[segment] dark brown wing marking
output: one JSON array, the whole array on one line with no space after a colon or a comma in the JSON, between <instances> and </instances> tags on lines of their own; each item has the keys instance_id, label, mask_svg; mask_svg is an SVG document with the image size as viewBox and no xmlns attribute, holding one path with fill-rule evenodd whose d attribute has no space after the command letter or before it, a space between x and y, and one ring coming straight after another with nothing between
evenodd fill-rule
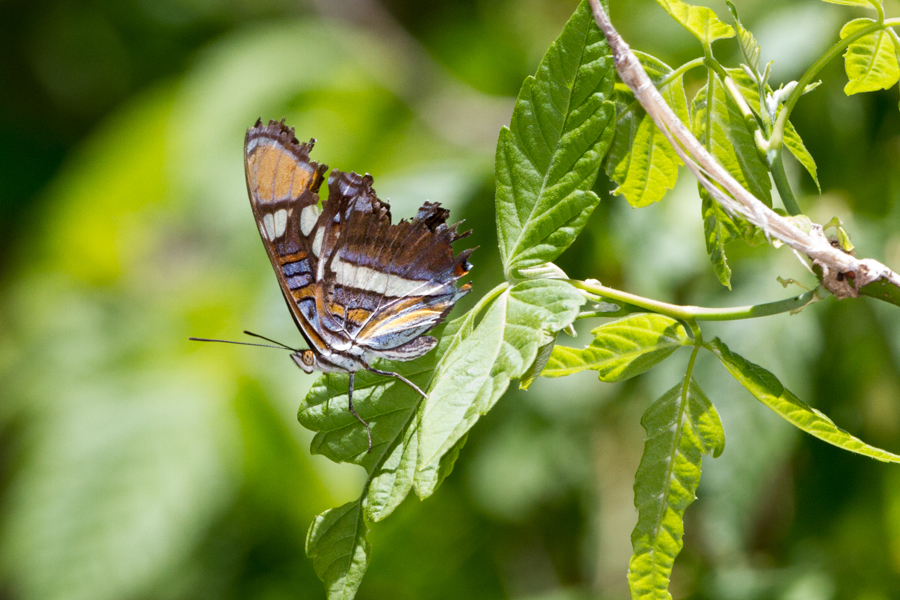
<instances>
[{"instance_id":1,"label":"dark brown wing marking","mask_svg":"<svg viewBox=\"0 0 900 600\"><path fill-rule=\"evenodd\" d=\"M389 350L397 358L408 360L425 353L433 347L432 338L416 344L410 342L438 324L452 308L456 301L471 290L469 284L457 290L454 282L468 272L469 249L454 257L451 243L469 234L458 234L457 225L447 226L445 222L450 212L432 203L425 203L414 219L391 225L389 208L380 201L371 186L373 178L334 170L329 177L329 197L319 222L325 229L318 268L321 276L317 277L317 301L323 327L346 336L372 356L387 356Z\"/></svg>"}]
</instances>

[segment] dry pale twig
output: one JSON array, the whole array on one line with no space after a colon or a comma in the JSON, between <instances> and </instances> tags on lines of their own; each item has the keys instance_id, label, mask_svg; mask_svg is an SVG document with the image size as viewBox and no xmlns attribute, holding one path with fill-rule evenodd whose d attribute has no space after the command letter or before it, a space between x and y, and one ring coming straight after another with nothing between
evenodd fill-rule
<instances>
[{"instance_id":1,"label":"dry pale twig","mask_svg":"<svg viewBox=\"0 0 900 600\"><path fill-rule=\"evenodd\" d=\"M728 211L741 216L764 231L768 237L779 240L812 260L814 265L822 269L822 283L839 298L856 297L862 293L897 304L900 297L900 276L878 261L871 259L859 259L833 246L824 234L822 225L814 225L810 233L804 232L787 219L779 215L750 193L724 169L678 118L654 86L637 58L612 25L607 14L598 0L589 0L595 20L607 39L613 54L614 63L621 79L630 89L681 158L703 186Z\"/></svg>"}]
</instances>

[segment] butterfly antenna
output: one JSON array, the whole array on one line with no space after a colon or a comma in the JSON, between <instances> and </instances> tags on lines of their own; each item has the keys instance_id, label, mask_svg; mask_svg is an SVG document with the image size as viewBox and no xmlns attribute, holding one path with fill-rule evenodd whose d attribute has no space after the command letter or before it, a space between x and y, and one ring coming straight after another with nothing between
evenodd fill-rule
<instances>
[{"instance_id":1,"label":"butterfly antenna","mask_svg":"<svg viewBox=\"0 0 900 600\"><path fill-rule=\"evenodd\" d=\"M280 345L259 344L227 340L213 339L190 337L189 340L191 341L206 342L229 343L229 344L244 345L260 347L264 347L278 349L286 349L293 350Z\"/></svg>"},{"instance_id":2,"label":"butterfly antenna","mask_svg":"<svg viewBox=\"0 0 900 600\"><path fill-rule=\"evenodd\" d=\"M274 344L284 349L290 350L294 352L301 352L301 350L286 345L280 342L276 341L264 336L245 330L243 333L250 336L265 340Z\"/></svg>"},{"instance_id":3,"label":"butterfly antenna","mask_svg":"<svg viewBox=\"0 0 900 600\"><path fill-rule=\"evenodd\" d=\"M368 448L367 453L370 453L372 449L372 438L369 424L359 416L353 407L352 399L352 395L354 387L354 372L350 372L349 377L349 389L348 394L349 412L365 427L368 439Z\"/></svg>"},{"instance_id":4,"label":"butterfly antenna","mask_svg":"<svg viewBox=\"0 0 900 600\"><path fill-rule=\"evenodd\" d=\"M366 367L368 371L372 373L395 378L401 381L413 389L420 394L423 398L427 398L427 394L424 393L420 388L403 376L398 373L379 370L371 367Z\"/></svg>"}]
</instances>

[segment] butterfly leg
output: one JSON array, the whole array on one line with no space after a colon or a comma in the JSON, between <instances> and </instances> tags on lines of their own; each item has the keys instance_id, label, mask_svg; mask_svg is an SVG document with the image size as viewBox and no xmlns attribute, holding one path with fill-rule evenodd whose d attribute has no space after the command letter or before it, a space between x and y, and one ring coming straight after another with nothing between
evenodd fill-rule
<instances>
[{"instance_id":1,"label":"butterfly leg","mask_svg":"<svg viewBox=\"0 0 900 600\"><path fill-rule=\"evenodd\" d=\"M367 452L371 452L372 446L372 438L369 424L359 416L353 407L352 399L352 395L354 387L354 372L349 372L349 389L348 394L349 412L365 427L368 439L368 448Z\"/></svg>"},{"instance_id":2,"label":"butterfly leg","mask_svg":"<svg viewBox=\"0 0 900 600\"><path fill-rule=\"evenodd\" d=\"M427 398L427 396L420 388L404 377L398 373L379 370L368 366L365 368L370 372L381 375L385 376L389 376L397 379L409 386L417 392L424 398Z\"/></svg>"}]
</instances>

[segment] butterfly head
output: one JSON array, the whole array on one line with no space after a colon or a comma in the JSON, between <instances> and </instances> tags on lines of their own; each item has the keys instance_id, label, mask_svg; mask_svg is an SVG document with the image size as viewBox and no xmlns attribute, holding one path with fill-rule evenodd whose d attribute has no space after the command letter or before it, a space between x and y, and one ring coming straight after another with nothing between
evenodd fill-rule
<instances>
[{"instance_id":1,"label":"butterfly head","mask_svg":"<svg viewBox=\"0 0 900 600\"><path fill-rule=\"evenodd\" d=\"M309 374L314 372L317 367L317 363L315 355L313 351L307 349L290 355L291 357L300 368L305 372Z\"/></svg>"}]
</instances>

